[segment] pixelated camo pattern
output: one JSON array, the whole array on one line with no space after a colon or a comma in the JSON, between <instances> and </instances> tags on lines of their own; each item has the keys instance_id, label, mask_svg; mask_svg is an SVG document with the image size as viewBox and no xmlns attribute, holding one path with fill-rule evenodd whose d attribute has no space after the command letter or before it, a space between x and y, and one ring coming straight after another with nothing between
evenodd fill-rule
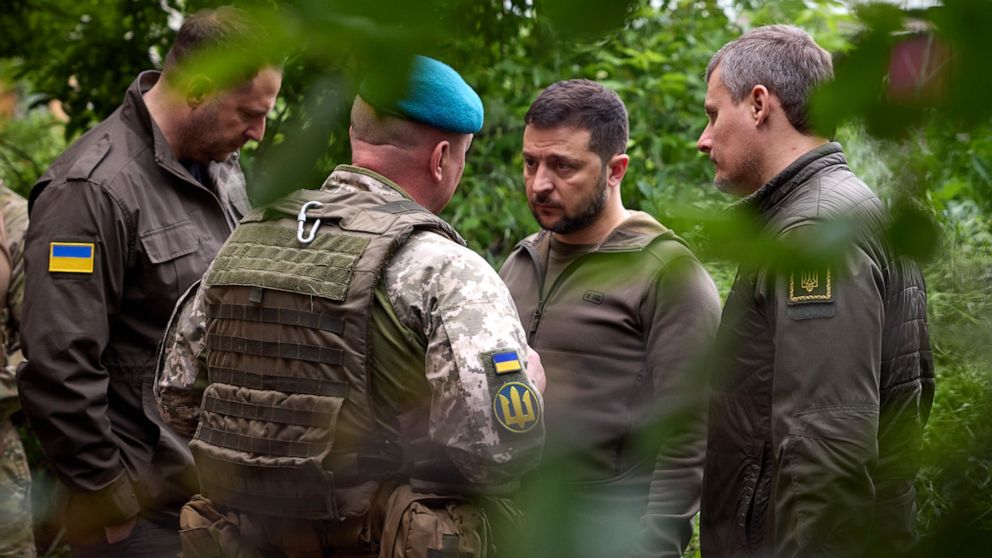
<instances>
[{"instance_id":1,"label":"pixelated camo pattern","mask_svg":"<svg viewBox=\"0 0 992 558\"><path fill-rule=\"evenodd\" d=\"M18 338L24 282L23 241L28 222L27 202L0 182L0 210L3 214L8 250L11 257L11 276L6 299L6 304L0 311L0 391L0 557L32 557L36 554L32 535L31 494L31 478L23 448L16 429L7 417L19 408L14 377L16 367L23 359L20 351Z\"/></svg>"},{"instance_id":2,"label":"pixelated camo pattern","mask_svg":"<svg viewBox=\"0 0 992 558\"><path fill-rule=\"evenodd\" d=\"M415 234L397 253L385 270L385 284L389 298L400 321L412 330L424 332L428 342L426 376L432 388L430 431L431 440L456 450L448 452L471 482L496 483L512 480L520 471L518 462L512 467L504 467L524 452L536 458L542 438L503 433L492 412L493 397L504 380L487 374L486 355L495 350L514 350L522 357L527 354L525 335L508 291L494 270L477 254L438 235L424 232ZM522 374L515 381L529 382Z\"/></svg>"},{"instance_id":3,"label":"pixelated camo pattern","mask_svg":"<svg viewBox=\"0 0 992 558\"><path fill-rule=\"evenodd\" d=\"M322 191L347 193L356 192L371 192L388 199L406 199L405 195L392 187L372 177L362 173L349 171L346 169L353 168L346 165L341 165L331 174L321 187Z\"/></svg>"},{"instance_id":4,"label":"pixelated camo pattern","mask_svg":"<svg viewBox=\"0 0 992 558\"><path fill-rule=\"evenodd\" d=\"M191 437L195 432L199 417L199 409L202 395L207 383L205 341L206 314L202 290L196 282L179 301L164 338L156 374L154 393L164 420L177 432Z\"/></svg>"}]
</instances>

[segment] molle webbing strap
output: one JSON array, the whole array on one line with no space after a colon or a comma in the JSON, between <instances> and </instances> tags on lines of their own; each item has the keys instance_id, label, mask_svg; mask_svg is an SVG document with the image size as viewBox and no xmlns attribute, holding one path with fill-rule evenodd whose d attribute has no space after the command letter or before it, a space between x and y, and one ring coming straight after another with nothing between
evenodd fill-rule
<instances>
[{"instance_id":1,"label":"molle webbing strap","mask_svg":"<svg viewBox=\"0 0 992 558\"><path fill-rule=\"evenodd\" d=\"M412 219L415 228L437 232L462 245L466 245L464 240L448 223L411 200L401 200L380 205L372 208L373 211L396 215L406 215L407 219Z\"/></svg>"},{"instance_id":2,"label":"molle webbing strap","mask_svg":"<svg viewBox=\"0 0 992 558\"><path fill-rule=\"evenodd\" d=\"M217 335L208 335L208 346L212 350L229 352L252 356L259 356L275 358L281 358L326 364L337 366L341 365L342 359L342 349L321 347L291 343L263 341L254 340L237 337Z\"/></svg>"},{"instance_id":3,"label":"molle webbing strap","mask_svg":"<svg viewBox=\"0 0 992 558\"><path fill-rule=\"evenodd\" d=\"M345 299L356 263L370 242L368 238L344 233L332 234L319 234L310 244L302 245L296 238L295 231L283 226L267 223L248 223L237 228L216 258L206 280L206 286L226 285L260 287L341 301Z\"/></svg>"},{"instance_id":4,"label":"molle webbing strap","mask_svg":"<svg viewBox=\"0 0 992 558\"><path fill-rule=\"evenodd\" d=\"M334 448L324 460L324 466L335 473L335 478L344 483L358 483L373 479L379 479L395 477L399 475L406 476L402 457L396 449L388 444L365 444L343 448Z\"/></svg>"},{"instance_id":5,"label":"molle webbing strap","mask_svg":"<svg viewBox=\"0 0 992 558\"><path fill-rule=\"evenodd\" d=\"M196 439L217 446L249 453L271 456L304 458L311 457L317 457L326 452L328 445L327 441L308 442L279 440L263 437L245 435L213 428L201 422L196 434Z\"/></svg>"},{"instance_id":6,"label":"molle webbing strap","mask_svg":"<svg viewBox=\"0 0 992 558\"><path fill-rule=\"evenodd\" d=\"M203 410L224 415L267 422L319 428L328 428L336 418L336 413L330 412L322 412L306 409L296 409L251 403L224 398L216 395L207 394L203 402Z\"/></svg>"},{"instance_id":7,"label":"molle webbing strap","mask_svg":"<svg viewBox=\"0 0 992 558\"><path fill-rule=\"evenodd\" d=\"M209 367L209 382L214 383L220 383L261 390L265 390L321 396L346 398L349 390L349 384L342 382L320 379L280 376L219 367Z\"/></svg>"},{"instance_id":8,"label":"molle webbing strap","mask_svg":"<svg viewBox=\"0 0 992 558\"><path fill-rule=\"evenodd\" d=\"M271 516L316 519L332 519L338 517L335 501L334 475L320 469L318 462L300 466L275 466L235 462L217 458L194 446L198 474L205 494L209 498L229 507Z\"/></svg>"},{"instance_id":9,"label":"molle webbing strap","mask_svg":"<svg viewBox=\"0 0 992 558\"><path fill-rule=\"evenodd\" d=\"M258 305L224 304L209 304L207 310L209 318L239 320L302 327L321 330L339 334L343 333L344 325L344 320L340 317L329 314L296 310L285 308L269 308Z\"/></svg>"},{"instance_id":10,"label":"molle webbing strap","mask_svg":"<svg viewBox=\"0 0 992 558\"><path fill-rule=\"evenodd\" d=\"M404 199L405 200L396 201L383 204L372 208L372 210L390 214L398 214L416 212L429 214L433 216L430 212L420 205L413 201Z\"/></svg>"}]
</instances>

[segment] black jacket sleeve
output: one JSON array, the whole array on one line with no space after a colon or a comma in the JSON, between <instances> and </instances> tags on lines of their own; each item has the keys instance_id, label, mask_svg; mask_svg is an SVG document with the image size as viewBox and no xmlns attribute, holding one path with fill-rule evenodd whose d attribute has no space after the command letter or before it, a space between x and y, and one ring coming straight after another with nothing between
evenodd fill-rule
<instances>
[{"instance_id":1,"label":"black jacket sleeve","mask_svg":"<svg viewBox=\"0 0 992 558\"><path fill-rule=\"evenodd\" d=\"M96 524L109 525L119 523L136 514L140 508L120 457L119 444L107 415L110 375L101 360L109 340L111 318L119 311L123 283L132 241L127 225L128 216L119 203L98 184L78 181L49 184L33 206L25 250L27 285L25 290L22 342L28 361L17 377L23 408L57 474L73 493L69 506L86 506ZM93 244L91 272L51 272L50 251L53 243Z\"/></svg>"},{"instance_id":2,"label":"black jacket sleeve","mask_svg":"<svg viewBox=\"0 0 992 558\"><path fill-rule=\"evenodd\" d=\"M852 556L870 533L864 531L872 522L861 513L870 514L876 497L871 473L878 459L879 392L883 313L882 300L882 271L862 246L854 245L840 262L806 271L798 270L776 273L769 282L775 286L770 301L775 354L773 376L771 428L774 463L772 485L774 504L775 556Z\"/></svg>"}]
</instances>

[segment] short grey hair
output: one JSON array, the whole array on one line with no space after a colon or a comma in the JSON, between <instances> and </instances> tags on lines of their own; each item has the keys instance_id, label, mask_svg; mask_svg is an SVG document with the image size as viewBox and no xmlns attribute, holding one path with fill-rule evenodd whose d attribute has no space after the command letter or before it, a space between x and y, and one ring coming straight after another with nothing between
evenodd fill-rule
<instances>
[{"instance_id":1,"label":"short grey hair","mask_svg":"<svg viewBox=\"0 0 992 558\"><path fill-rule=\"evenodd\" d=\"M711 58L706 71L706 82L719 66L721 83L728 89L734 104L740 103L756 85L763 85L778 98L791 125L799 132L807 134L811 131L808 120L808 103L810 94L816 86L833 78L833 66L830 54L816 43L810 35L800 28L787 25L769 25L754 29L725 45Z\"/></svg>"}]
</instances>

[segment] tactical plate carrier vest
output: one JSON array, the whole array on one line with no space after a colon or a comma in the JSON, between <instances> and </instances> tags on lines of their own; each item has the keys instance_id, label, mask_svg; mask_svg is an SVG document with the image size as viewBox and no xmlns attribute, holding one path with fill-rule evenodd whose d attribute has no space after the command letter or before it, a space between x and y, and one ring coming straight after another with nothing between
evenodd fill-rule
<instances>
[{"instance_id":1,"label":"tactical plate carrier vest","mask_svg":"<svg viewBox=\"0 0 992 558\"><path fill-rule=\"evenodd\" d=\"M391 256L416 230L429 230L463 243L449 225L410 200L390 201L371 191L339 192L303 191L247 216L218 255L205 281L209 385L205 390L199 427L190 446L194 456L203 494L216 503L254 513L306 519L341 519L366 513L379 479L400 476L414 456L403 456L394 440L385 440L378 431L370 386L370 319L374 291Z\"/></svg>"}]
</instances>

